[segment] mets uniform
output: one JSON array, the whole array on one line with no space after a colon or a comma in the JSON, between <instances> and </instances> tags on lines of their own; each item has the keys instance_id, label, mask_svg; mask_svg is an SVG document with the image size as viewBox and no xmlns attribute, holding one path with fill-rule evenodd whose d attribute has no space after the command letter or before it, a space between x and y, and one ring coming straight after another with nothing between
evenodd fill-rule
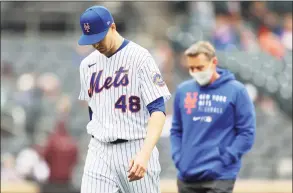
<instances>
[{"instance_id":1,"label":"mets uniform","mask_svg":"<svg viewBox=\"0 0 293 193\"><path fill-rule=\"evenodd\" d=\"M80 69L80 76L81 88L79 99L87 101L93 113L91 121L87 125L87 131L92 137L88 148L88 152L85 165L81 189L81 193L114 193L118 192L129 193L155 193L159 192L159 175L161 170L159 162L159 152L155 147L148 164L146 175L139 181L129 182L127 176L127 171L129 167L129 161L140 151L147 133L146 127L149 117L149 113L146 106L162 96L167 101L171 95L163 80L159 70L153 58L146 49L131 41L124 40L120 50L110 57L105 56L96 51L93 52L81 62ZM129 140L127 142L114 144L110 143L119 139Z\"/></svg>"}]
</instances>

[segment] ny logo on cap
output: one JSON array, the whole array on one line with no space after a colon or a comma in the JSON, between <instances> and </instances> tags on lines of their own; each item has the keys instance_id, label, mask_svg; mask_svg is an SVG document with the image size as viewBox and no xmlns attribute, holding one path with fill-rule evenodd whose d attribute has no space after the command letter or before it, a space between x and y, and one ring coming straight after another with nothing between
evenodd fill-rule
<instances>
[{"instance_id":1,"label":"ny logo on cap","mask_svg":"<svg viewBox=\"0 0 293 193\"><path fill-rule=\"evenodd\" d=\"M87 33L88 31L89 33L90 27L89 23L84 23L84 29Z\"/></svg>"}]
</instances>

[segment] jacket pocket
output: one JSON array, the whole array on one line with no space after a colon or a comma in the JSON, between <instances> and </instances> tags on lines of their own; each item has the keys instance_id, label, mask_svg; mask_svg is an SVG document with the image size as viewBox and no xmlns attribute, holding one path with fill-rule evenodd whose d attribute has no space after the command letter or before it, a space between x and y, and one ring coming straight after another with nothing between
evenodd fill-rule
<instances>
[{"instance_id":1,"label":"jacket pocket","mask_svg":"<svg viewBox=\"0 0 293 193\"><path fill-rule=\"evenodd\" d=\"M195 158L196 161L194 163L198 166L200 167L201 166L204 168L206 165L207 167L212 164L216 161L220 160L220 156L219 149L217 146L212 146L210 147L204 147L200 149Z\"/></svg>"},{"instance_id":2,"label":"jacket pocket","mask_svg":"<svg viewBox=\"0 0 293 193\"><path fill-rule=\"evenodd\" d=\"M222 161L221 160L217 160L217 162L216 160L212 168L210 168L209 173L209 177L212 179L214 179L221 176L222 174L223 168L224 170L224 165Z\"/></svg>"},{"instance_id":3,"label":"jacket pocket","mask_svg":"<svg viewBox=\"0 0 293 193\"><path fill-rule=\"evenodd\" d=\"M222 162L220 161L220 157L219 148L216 146L203 146L199 148L195 148L195 151L185 152L185 156L182 157L179 163L179 166L181 171L184 176L195 176L204 174L208 175L208 173L214 173L213 169L222 167Z\"/></svg>"},{"instance_id":4,"label":"jacket pocket","mask_svg":"<svg viewBox=\"0 0 293 193\"><path fill-rule=\"evenodd\" d=\"M212 168L210 168L211 176L211 177L216 178L221 176L222 175L222 171L225 170L225 166L226 167L221 157L222 155L219 147L217 147L217 159L216 159Z\"/></svg>"}]
</instances>

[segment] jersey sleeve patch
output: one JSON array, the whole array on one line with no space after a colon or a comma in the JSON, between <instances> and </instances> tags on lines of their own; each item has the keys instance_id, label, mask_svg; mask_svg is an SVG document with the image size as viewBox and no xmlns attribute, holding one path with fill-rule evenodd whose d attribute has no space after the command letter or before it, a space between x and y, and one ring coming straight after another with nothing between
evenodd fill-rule
<instances>
[{"instance_id":1,"label":"jersey sleeve patch","mask_svg":"<svg viewBox=\"0 0 293 193\"><path fill-rule=\"evenodd\" d=\"M161 74L157 72L153 72L152 75L152 79L154 84L161 87L165 86L165 80L164 82L163 78Z\"/></svg>"}]
</instances>

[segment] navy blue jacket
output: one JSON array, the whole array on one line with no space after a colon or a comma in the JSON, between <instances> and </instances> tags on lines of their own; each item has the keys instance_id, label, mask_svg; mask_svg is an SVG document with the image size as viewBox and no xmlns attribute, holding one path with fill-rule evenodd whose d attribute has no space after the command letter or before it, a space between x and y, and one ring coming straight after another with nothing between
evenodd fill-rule
<instances>
[{"instance_id":1,"label":"navy blue jacket","mask_svg":"<svg viewBox=\"0 0 293 193\"><path fill-rule=\"evenodd\" d=\"M217 70L220 76L217 80L208 86L200 87L194 79L184 82L178 86L175 96L174 103L174 112L171 131L171 140L172 158L179 172L177 177L184 181L219 180L222 179L236 179L241 166L241 157L252 148L254 141L256 122L254 106L243 84L237 81L232 73L227 70L218 68Z\"/></svg>"}]
</instances>

